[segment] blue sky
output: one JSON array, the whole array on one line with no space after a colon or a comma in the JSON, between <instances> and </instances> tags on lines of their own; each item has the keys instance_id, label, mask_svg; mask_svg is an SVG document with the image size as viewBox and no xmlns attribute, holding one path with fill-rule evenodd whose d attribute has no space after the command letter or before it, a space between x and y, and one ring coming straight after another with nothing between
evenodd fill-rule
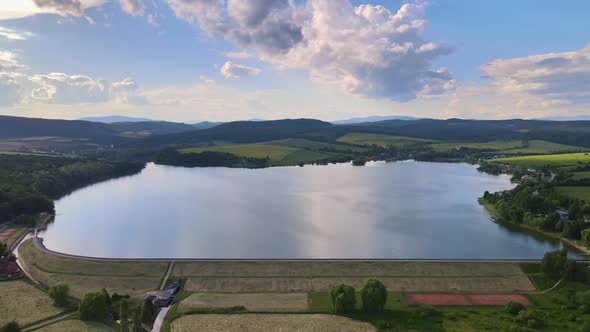
<instances>
[{"instance_id":1,"label":"blue sky","mask_svg":"<svg viewBox=\"0 0 590 332\"><path fill-rule=\"evenodd\" d=\"M0 4L0 114L68 118L114 114L180 121L311 117L329 120L368 115L409 115L421 117L505 118L587 114L590 101L590 24L587 17L590 1L484 1L434 0L429 2L321 0L294 1L280 0L221 0L218 8L203 0L6 0Z\"/></svg>"}]
</instances>

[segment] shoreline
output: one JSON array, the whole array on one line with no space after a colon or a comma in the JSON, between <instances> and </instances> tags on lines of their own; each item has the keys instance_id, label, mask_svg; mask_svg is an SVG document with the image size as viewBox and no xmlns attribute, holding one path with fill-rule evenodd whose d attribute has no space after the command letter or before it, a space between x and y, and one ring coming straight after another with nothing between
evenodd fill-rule
<instances>
[{"instance_id":1,"label":"shoreline","mask_svg":"<svg viewBox=\"0 0 590 332\"><path fill-rule=\"evenodd\" d=\"M590 260L590 249L580 245L569 239L559 236L559 237L525 225L518 224L511 222L507 222L503 221L496 213L494 208L488 203L483 200L483 198L479 198L478 201L488 212L492 218L492 221L501 225L515 228L524 233L533 233L548 240L558 241L565 247L570 249L577 254L583 257L582 261L586 261Z\"/></svg>"}]
</instances>

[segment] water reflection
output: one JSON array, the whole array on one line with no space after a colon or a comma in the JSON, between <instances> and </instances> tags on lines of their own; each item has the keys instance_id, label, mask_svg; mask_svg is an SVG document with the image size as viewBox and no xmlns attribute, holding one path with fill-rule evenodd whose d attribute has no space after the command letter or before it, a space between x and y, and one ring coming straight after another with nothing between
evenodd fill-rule
<instances>
[{"instance_id":1,"label":"water reflection","mask_svg":"<svg viewBox=\"0 0 590 332\"><path fill-rule=\"evenodd\" d=\"M150 164L141 174L94 185L75 192L55 203L58 215L45 234L45 244L51 249L79 255L110 257L240 258L520 258L540 258L546 251L558 248L560 244L511 230L490 221L489 215L476 201L483 192L504 190L512 187L507 177L479 174L474 165L417 162L410 161L394 163L371 163L365 167L355 167L346 164L325 166L285 167L253 170L220 168L178 168Z\"/></svg>"}]
</instances>

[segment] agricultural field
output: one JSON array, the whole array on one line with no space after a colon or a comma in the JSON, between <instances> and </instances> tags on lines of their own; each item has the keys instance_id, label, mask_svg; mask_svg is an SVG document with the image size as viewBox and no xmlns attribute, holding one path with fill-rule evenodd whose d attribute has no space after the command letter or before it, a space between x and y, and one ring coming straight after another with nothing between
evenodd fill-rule
<instances>
[{"instance_id":1,"label":"agricultural field","mask_svg":"<svg viewBox=\"0 0 590 332\"><path fill-rule=\"evenodd\" d=\"M172 332L199 331L206 332L229 331L280 331L284 332L297 331L336 331L359 332L372 332L376 329L369 323L356 321L349 318L334 315L316 314L295 315L281 314L238 314L226 315L204 314L202 315L193 315L185 316L173 322L171 328Z\"/></svg>"},{"instance_id":2,"label":"agricultural field","mask_svg":"<svg viewBox=\"0 0 590 332\"><path fill-rule=\"evenodd\" d=\"M429 145L437 152L443 152L455 149L459 147L474 149L488 150L493 151L499 154L543 154L554 153L579 152L589 150L585 148L561 144L539 140L533 140L528 142L527 146L523 146L523 141L517 140L511 141L495 141L479 143L436 143Z\"/></svg>"},{"instance_id":3,"label":"agricultural field","mask_svg":"<svg viewBox=\"0 0 590 332\"><path fill-rule=\"evenodd\" d=\"M34 286L24 281L0 281L0 326L14 320L22 326L27 325L52 317L61 313L62 309L53 306L53 302L46 293Z\"/></svg>"},{"instance_id":4,"label":"agricultural field","mask_svg":"<svg viewBox=\"0 0 590 332\"><path fill-rule=\"evenodd\" d=\"M251 157L263 159L268 158L273 166L300 164L301 162L306 163L318 161L334 156L333 154L319 152L282 145L256 144L243 144L239 145L231 145L196 148L180 149L179 152L184 153L198 153L206 151L221 152L230 153L242 157Z\"/></svg>"},{"instance_id":5,"label":"agricultural field","mask_svg":"<svg viewBox=\"0 0 590 332\"><path fill-rule=\"evenodd\" d=\"M359 152L366 151L368 148L345 144L336 144L297 138L290 138L286 139L266 142L264 144L272 145L277 146L286 146L296 148L309 150L314 151L326 151L347 153L350 152Z\"/></svg>"},{"instance_id":6,"label":"agricultural field","mask_svg":"<svg viewBox=\"0 0 590 332\"><path fill-rule=\"evenodd\" d=\"M581 186L577 187L556 187L556 190L563 195L578 199L583 200L586 202L590 202L590 187L588 186Z\"/></svg>"},{"instance_id":7,"label":"agricultural field","mask_svg":"<svg viewBox=\"0 0 590 332\"><path fill-rule=\"evenodd\" d=\"M110 327L104 324L97 322L88 322L82 321L75 319L68 319L48 325L36 330L40 332L51 332L74 331L97 332L113 332L114 330Z\"/></svg>"},{"instance_id":8,"label":"agricultural field","mask_svg":"<svg viewBox=\"0 0 590 332\"><path fill-rule=\"evenodd\" d=\"M573 177L573 179L581 179L590 178L590 171L587 171L583 172L576 172L572 173Z\"/></svg>"},{"instance_id":9,"label":"agricultural field","mask_svg":"<svg viewBox=\"0 0 590 332\"><path fill-rule=\"evenodd\" d=\"M307 311L308 307L308 297L307 293L241 293L237 294L221 293L194 293L182 301L179 305L178 311L185 312L194 309L231 307L244 306L248 311L261 312L300 312Z\"/></svg>"},{"instance_id":10,"label":"agricultural field","mask_svg":"<svg viewBox=\"0 0 590 332\"><path fill-rule=\"evenodd\" d=\"M385 146L402 147L414 145L416 144L432 142L431 140L416 138L397 136L363 133L349 133L337 139L338 142L360 145L370 145Z\"/></svg>"},{"instance_id":11,"label":"agricultural field","mask_svg":"<svg viewBox=\"0 0 590 332\"><path fill-rule=\"evenodd\" d=\"M165 273L167 268L167 262L120 261L86 260L62 257L44 252L35 247L32 238L20 244L19 255L21 261L33 275L47 286L66 282L70 287L70 293L77 298L82 297L86 292L99 290L105 288L110 292L117 292L121 294L140 294L146 291L156 289Z\"/></svg>"},{"instance_id":12,"label":"agricultural field","mask_svg":"<svg viewBox=\"0 0 590 332\"><path fill-rule=\"evenodd\" d=\"M523 156L502 158L491 160L494 162L508 164L512 164L525 167L531 167L536 168L548 166L549 167L558 168L575 167L581 164L590 163L590 153L570 153L568 154L535 155L533 156Z\"/></svg>"}]
</instances>

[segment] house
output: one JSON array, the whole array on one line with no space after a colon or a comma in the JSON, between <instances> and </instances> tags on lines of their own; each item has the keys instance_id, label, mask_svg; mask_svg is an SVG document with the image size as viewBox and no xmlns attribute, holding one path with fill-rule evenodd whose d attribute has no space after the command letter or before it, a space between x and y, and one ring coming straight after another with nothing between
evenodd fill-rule
<instances>
[{"instance_id":1,"label":"house","mask_svg":"<svg viewBox=\"0 0 590 332\"><path fill-rule=\"evenodd\" d=\"M564 224L570 222L569 217L568 211L567 211L564 209L557 209L555 212L558 214L561 220Z\"/></svg>"}]
</instances>

